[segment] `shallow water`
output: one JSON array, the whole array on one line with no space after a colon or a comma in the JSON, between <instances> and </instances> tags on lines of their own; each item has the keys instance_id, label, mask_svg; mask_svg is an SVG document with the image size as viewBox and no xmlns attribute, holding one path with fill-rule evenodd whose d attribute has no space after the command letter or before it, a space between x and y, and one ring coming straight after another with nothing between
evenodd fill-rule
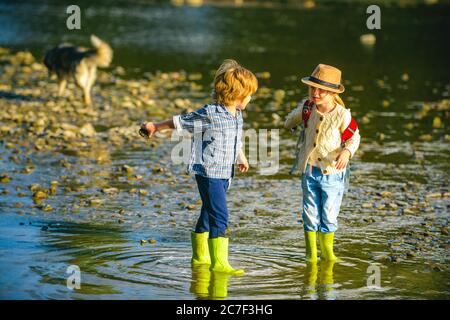
<instances>
[{"instance_id":1,"label":"shallow water","mask_svg":"<svg viewBox=\"0 0 450 320\"><path fill-rule=\"evenodd\" d=\"M11 182L0 186L0 299L201 299L205 298L264 299L449 299L448 249L449 166L448 107L435 108L419 117L425 102L430 105L449 98L449 51L443 40L449 27L447 6L383 8L383 28L377 34L377 44L372 48L361 46L359 37L365 30L365 7L319 6L313 10L221 7L174 8L169 5L129 6L99 2L86 8L86 26L79 32L69 32L62 28L64 8L49 1L44 4L30 1L20 5L10 2L0 4L0 23L8 26L0 35L0 46L30 50L38 58L51 46L63 40L86 44L88 35L93 32L111 43L115 51L114 66L123 66L129 79L143 76L146 72L184 70L202 73L203 97L208 95L211 72L223 58L234 57L256 72L270 71L270 79L260 79L262 87L285 90L285 97L279 101L270 97L258 96L246 111L246 128L277 128L273 112L283 117L306 92L298 83L298 75L308 75L319 61L342 66L347 90L343 97L359 122L363 141L352 163L351 186L342 203L339 230L336 234L336 253L341 260L333 265L320 264L315 268L306 266L300 212L301 194L299 177L288 175L295 137L281 129L280 172L270 176L259 176L256 169L235 179L229 192L231 263L246 269L246 276L226 278L190 268L190 232L199 211L199 200L193 178L183 174L184 167L170 164L171 143L167 141L152 150L127 146L111 155L112 164L93 164L75 156L58 153L40 153L21 148L21 155L6 147L8 141L2 137L0 171L15 174ZM47 186L52 179L60 181L57 193L47 200L55 211L46 213L35 208L27 186L36 183ZM81 270L81 289L72 291L66 287L68 265L78 265ZM132 166L144 179L131 181L113 175L123 163ZM381 288L368 288L369 266L379 266L381 273ZM30 157L37 170L29 174L20 174ZM108 185L120 189L118 194L106 195L99 191ZM151 170L158 163L169 169L167 173L155 174ZM73 163L71 170L57 165L64 157ZM442 119L443 125L435 130L431 126L436 115ZM140 245L140 239L154 239L157 243ZM132 188L146 190L148 195L129 192ZM92 199L102 199L99 205L85 205ZM417 137L430 133L431 142ZM388 107L381 106L384 99L390 103ZM403 127L413 122L413 130ZM380 195L384 191L392 192L390 196ZM89 175L79 174L83 168ZM193 203L194 210L185 209Z\"/></svg>"}]
</instances>

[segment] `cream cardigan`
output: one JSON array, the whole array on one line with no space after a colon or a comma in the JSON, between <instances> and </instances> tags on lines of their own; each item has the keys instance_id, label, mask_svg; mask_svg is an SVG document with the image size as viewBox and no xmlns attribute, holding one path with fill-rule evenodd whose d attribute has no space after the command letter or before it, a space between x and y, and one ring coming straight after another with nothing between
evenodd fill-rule
<instances>
[{"instance_id":1,"label":"cream cardigan","mask_svg":"<svg viewBox=\"0 0 450 320\"><path fill-rule=\"evenodd\" d=\"M350 159L353 157L359 146L360 140L359 128L357 129L351 139L347 140L344 147L341 147L341 134L347 127L351 120L351 115L350 110L339 104L330 112L322 114L314 106L309 118L307 128L303 128L302 113L303 106L305 99L298 104L298 106L287 117L284 125L287 130L297 126L301 126L300 136L297 145L297 155L293 170L300 169L304 174L308 162L311 164L320 168L323 174L330 174L339 173L346 170L345 168L339 170L335 167L338 154L343 150L347 148L350 152Z\"/></svg>"}]
</instances>

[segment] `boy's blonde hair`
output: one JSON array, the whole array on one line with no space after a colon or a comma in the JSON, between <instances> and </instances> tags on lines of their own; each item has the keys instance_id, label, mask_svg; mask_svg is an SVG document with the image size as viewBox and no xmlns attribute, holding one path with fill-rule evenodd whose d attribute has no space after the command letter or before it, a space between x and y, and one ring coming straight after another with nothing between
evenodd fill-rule
<instances>
[{"instance_id":1,"label":"boy's blonde hair","mask_svg":"<svg viewBox=\"0 0 450 320\"><path fill-rule=\"evenodd\" d=\"M249 70L241 66L234 60L230 59L223 60L224 61L216 72L214 80L214 88L212 96L217 103L227 106L236 101L243 100L248 96L256 92L258 85L257 77Z\"/></svg>"}]
</instances>

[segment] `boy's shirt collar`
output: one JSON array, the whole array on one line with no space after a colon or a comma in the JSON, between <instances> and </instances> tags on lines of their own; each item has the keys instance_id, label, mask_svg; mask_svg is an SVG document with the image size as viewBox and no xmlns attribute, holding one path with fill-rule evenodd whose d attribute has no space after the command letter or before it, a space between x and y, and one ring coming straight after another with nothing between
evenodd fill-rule
<instances>
[{"instance_id":1,"label":"boy's shirt collar","mask_svg":"<svg viewBox=\"0 0 450 320\"><path fill-rule=\"evenodd\" d=\"M229 110L222 104L216 104L216 111L222 113L226 113L230 114L233 118L237 119L241 113L241 111L240 109L236 109L236 116L233 116Z\"/></svg>"}]
</instances>

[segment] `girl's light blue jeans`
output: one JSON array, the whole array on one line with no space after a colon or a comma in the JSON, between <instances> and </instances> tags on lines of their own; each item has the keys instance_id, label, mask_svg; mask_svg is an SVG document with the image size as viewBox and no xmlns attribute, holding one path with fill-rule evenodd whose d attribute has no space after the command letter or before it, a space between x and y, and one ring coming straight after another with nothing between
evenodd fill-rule
<instances>
[{"instance_id":1,"label":"girl's light blue jeans","mask_svg":"<svg viewBox=\"0 0 450 320\"><path fill-rule=\"evenodd\" d=\"M339 226L337 220L344 192L346 173L345 171L337 174L322 174L321 169L313 166L310 174L310 166L308 163L305 173L302 174L301 181L303 196L303 208L302 215L305 231L318 231L325 233L335 232Z\"/></svg>"}]
</instances>

